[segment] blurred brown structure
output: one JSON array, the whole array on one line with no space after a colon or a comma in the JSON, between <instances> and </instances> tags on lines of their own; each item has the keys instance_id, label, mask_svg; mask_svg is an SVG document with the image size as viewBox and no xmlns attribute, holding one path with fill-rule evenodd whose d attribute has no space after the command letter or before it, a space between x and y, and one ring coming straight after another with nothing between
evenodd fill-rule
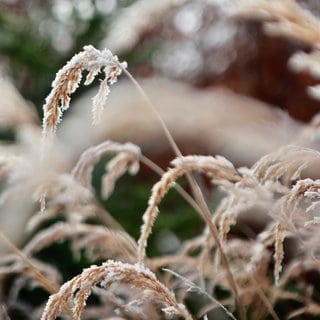
<instances>
[{"instance_id":1,"label":"blurred brown structure","mask_svg":"<svg viewBox=\"0 0 320 320\"><path fill-rule=\"evenodd\" d=\"M307 122L320 110L318 101L308 95L305 88L316 83L315 79L307 73L295 73L288 68L288 59L295 53L299 51L311 51L310 46L300 41L283 36L271 36L266 34L263 29L263 21L259 18L234 17L226 14L223 4L219 5L206 4L202 2L196 3L187 1L184 5L171 8L168 12L159 14L158 20L141 31L131 51L143 57L149 56L149 60L137 59L135 67L136 75L145 77L159 72L167 76L188 82L200 88L223 87L230 89L235 92L255 98L287 111L295 119ZM304 5L315 13L313 1L303 1ZM120 49L127 53L128 48L122 49L120 44Z\"/></svg>"}]
</instances>

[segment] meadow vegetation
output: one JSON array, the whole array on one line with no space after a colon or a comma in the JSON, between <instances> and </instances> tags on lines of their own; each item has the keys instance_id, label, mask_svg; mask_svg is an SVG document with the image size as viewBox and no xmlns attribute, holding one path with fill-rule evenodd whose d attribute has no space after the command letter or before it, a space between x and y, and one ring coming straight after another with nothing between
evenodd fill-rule
<instances>
[{"instance_id":1,"label":"meadow vegetation","mask_svg":"<svg viewBox=\"0 0 320 320\"><path fill-rule=\"evenodd\" d=\"M130 63L123 62L108 49L99 50L88 43L58 71L43 107L42 128L33 112L23 106L11 112L1 110L0 125L14 131L13 140L0 145L1 214L14 217L10 230L3 221L0 236L3 248L0 263L0 319L187 319L317 319L320 315L320 254L319 239L320 179L319 175L320 153L314 146L319 138L319 119L317 115L308 123L295 126L295 140L262 156L251 165L239 166L221 155L184 154L156 103L130 71ZM88 108L93 116L84 119L94 129L105 125L104 116L114 107L108 97L112 95L113 85L125 77L161 130L162 140L169 145L174 155L165 170L145 155L142 147L130 141L115 141L108 137L98 143L91 144L80 154L72 154L59 134L65 111L72 108L72 95L82 84L89 85L97 77L101 81ZM288 65L295 72L307 72L319 78L320 54L320 19L294 1L242 0L232 2L225 10L236 19L261 19L265 33L293 38L310 46L311 50L293 53ZM154 19L173 8L189 1L167 1L151 5L152 1L136 1L123 18L130 24L129 12L141 11ZM142 210L120 220L122 207L139 199L139 167L155 174L147 182L147 197ZM163 221L186 223L187 232L176 236ZM134 37L155 20L148 19L143 23L133 22L135 32L126 44L136 41ZM159 239L151 234L159 221L162 231L162 247L155 244ZM312 84L307 90L316 99L320 99L319 86ZM132 234L122 226L128 223L140 226L136 234ZM108 208L108 201L118 193L119 206ZM18 242L13 239L14 228L25 232ZM184 209L174 213L175 201L182 201ZM161 220L163 206L173 219ZM29 213L18 221L21 210ZM70 136L83 137L70 129ZM112 34L105 42L117 40ZM184 118L192 117L192 113L184 113ZM195 217L188 224L188 215Z\"/></svg>"}]
</instances>

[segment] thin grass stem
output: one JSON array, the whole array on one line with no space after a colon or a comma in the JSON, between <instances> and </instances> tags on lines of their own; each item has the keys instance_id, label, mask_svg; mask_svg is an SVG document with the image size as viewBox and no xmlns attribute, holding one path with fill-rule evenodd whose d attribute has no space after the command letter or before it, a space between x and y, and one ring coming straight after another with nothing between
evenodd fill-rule
<instances>
[{"instance_id":1,"label":"thin grass stem","mask_svg":"<svg viewBox=\"0 0 320 320\"><path fill-rule=\"evenodd\" d=\"M226 270L229 283L232 291L234 295L237 307L238 307L240 319L245 320L246 318L246 313L243 305L240 298L237 287L236 282L231 271L227 256L226 256L219 238L219 234L216 226L212 223L210 211L206 203L200 188L194 178L192 174L186 172L186 176L192 190L193 195L200 209L199 213L207 224L212 235L216 243L217 248L220 252L221 260ZM148 106L153 112L157 118L160 124L169 143L177 157L182 157L182 153L177 145L164 121L156 109L154 105L143 89L137 81L131 74L131 73L124 68L122 68L123 72L130 80L141 95Z\"/></svg>"},{"instance_id":2,"label":"thin grass stem","mask_svg":"<svg viewBox=\"0 0 320 320\"><path fill-rule=\"evenodd\" d=\"M175 183L173 186L174 189L188 202L193 209L199 213L201 210L197 203L179 184ZM151 169L160 176L162 176L165 172L164 170L151 160L145 156L141 155L140 161L143 163Z\"/></svg>"}]
</instances>

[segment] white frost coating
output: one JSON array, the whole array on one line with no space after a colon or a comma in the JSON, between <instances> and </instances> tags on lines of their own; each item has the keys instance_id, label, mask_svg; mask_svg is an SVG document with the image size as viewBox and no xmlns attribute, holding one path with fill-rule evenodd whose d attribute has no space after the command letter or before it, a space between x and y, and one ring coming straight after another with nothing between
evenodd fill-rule
<instances>
[{"instance_id":1,"label":"white frost coating","mask_svg":"<svg viewBox=\"0 0 320 320\"><path fill-rule=\"evenodd\" d=\"M102 287L105 287L112 283L120 281L127 276L127 271L131 271L138 274L142 274L148 278L153 279L151 280L157 281L157 280L154 274L148 269L137 263L138 264L131 265L133 264L119 262L117 261L110 260L102 265L108 269L109 270L110 270L103 280L100 283ZM120 270L124 271L123 274Z\"/></svg>"},{"instance_id":2,"label":"white frost coating","mask_svg":"<svg viewBox=\"0 0 320 320\"><path fill-rule=\"evenodd\" d=\"M115 282L121 280L121 277L120 279L118 274L118 276L112 271L110 271L106 276L101 282L102 283L100 283L102 287L107 287L110 283Z\"/></svg>"}]
</instances>

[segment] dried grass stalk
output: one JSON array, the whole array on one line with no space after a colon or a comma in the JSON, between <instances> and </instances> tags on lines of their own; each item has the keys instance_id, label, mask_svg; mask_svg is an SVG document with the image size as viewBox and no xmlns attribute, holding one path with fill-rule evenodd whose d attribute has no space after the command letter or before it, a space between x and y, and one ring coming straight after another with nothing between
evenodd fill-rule
<instances>
[{"instance_id":1,"label":"dried grass stalk","mask_svg":"<svg viewBox=\"0 0 320 320\"><path fill-rule=\"evenodd\" d=\"M88 74L84 84L89 85L94 79L97 74L102 70L105 76L101 83L98 93L93 99L93 123L95 124L99 122L109 90L109 86L116 82L118 77L121 73L123 68L126 68L126 62L119 63L117 56L112 55L110 51L106 49L99 51L90 45L83 47L83 51L77 54L61 69L57 72L55 80L52 83L52 91L46 99L45 105L43 107L44 112L43 123L43 130L44 136L55 134L56 127L60 120L63 112L69 108L70 102L70 96L78 87L82 77L82 71L87 70Z\"/></svg>"},{"instance_id":2,"label":"dried grass stalk","mask_svg":"<svg viewBox=\"0 0 320 320\"><path fill-rule=\"evenodd\" d=\"M113 190L116 180L127 170L132 174L138 173L141 151L139 147L130 143L121 144L110 141L106 141L96 146L88 148L81 156L79 160L72 170L70 174L63 174L57 175L46 181L37 188L33 195L34 199L40 199L42 213L46 207L46 202L49 202L49 205L61 205L71 209L83 207L93 200L93 194L91 191L91 179L94 166L104 154L113 153L119 153L108 168L107 172L102 178L102 182L106 196L110 194Z\"/></svg>"},{"instance_id":3,"label":"dried grass stalk","mask_svg":"<svg viewBox=\"0 0 320 320\"><path fill-rule=\"evenodd\" d=\"M234 182L239 182L242 178L238 171L235 168L232 163L225 158L221 156L214 156L216 157L208 156L198 156L188 155L190 156L178 157L170 163L177 168L182 168L185 172L194 171L202 172L213 178L215 182L227 181Z\"/></svg>"},{"instance_id":4,"label":"dried grass stalk","mask_svg":"<svg viewBox=\"0 0 320 320\"><path fill-rule=\"evenodd\" d=\"M139 262L142 263L145 257L145 251L147 244L147 240L150 234L158 212L158 204L177 179L187 172L194 171L203 172L213 178L215 182L223 181L226 180L234 182L241 180L241 176L230 162L223 157L217 156L218 157L204 156L187 156L183 157L180 157L171 162L176 167L170 169L162 175L161 180L153 186L151 195L148 202L148 207L143 216L143 223L141 230L140 237L138 241L138 252Z\"/></svg>"},{"instance_id":5,"label":"dried grass stalk","mask_svg":"<svg viewBox=\"0 0 320 320\"><path fill-rule=\"evenodd\" d=\"M138 265L133 265L109 260L100 266L92 266L84 271L79 275L62 285L59 292L50 297L42 315L41 320L50 320L55 319L61 314L63 303L69 302L73 304L73 320L80 319L82 311L93 287L98 285L105 288L115 283L126 284L138 289L142 290L141 300L143 301L143 297L161 303L165 307L161 310L168 316L177 315L186 319L192 319L185 307L177 302L172 292L156 279L155 275L150 270Z\"/></svg>"}]
</instances>

